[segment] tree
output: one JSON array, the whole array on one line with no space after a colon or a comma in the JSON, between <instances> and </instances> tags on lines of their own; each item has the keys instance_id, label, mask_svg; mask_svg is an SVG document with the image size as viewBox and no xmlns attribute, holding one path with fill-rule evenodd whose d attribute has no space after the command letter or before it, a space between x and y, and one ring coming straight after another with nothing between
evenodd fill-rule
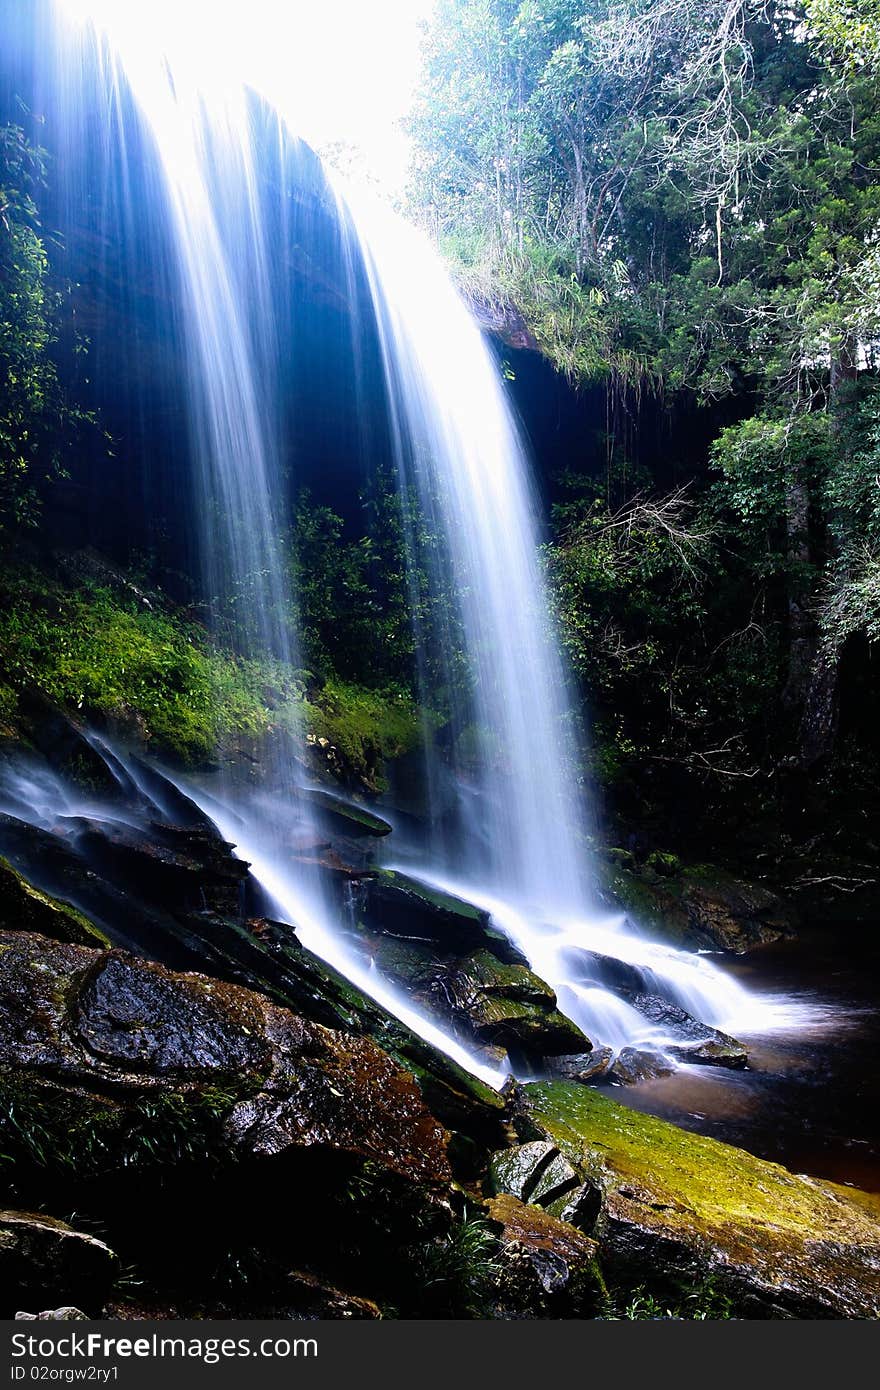
<instances>
[{"instance_id":1,"label":"tree","mask_svg":"<svg viewBox=\"0 0 880 1390\"><path fill-rule=\"evenodd\" d=\"M0 126L0 532L16 526L34 526L38 520L43 487L62 472L81 425L94 425L93 417L70 403L60 383L52 352L56 339L61 296L52 285L48 258L41 232L36 198L45 176L45 153L31 144L21 126Z\"/></svg>"},{"instance_id":2,"label":"tree","mask_svg":"<svg viewBox=\"0 0 880 1390\"><path fill-rule=\"evenodd\" d=\"M880 4L872 0L445 0L428 42L426 88L414 129L421 158L413 201L438 235L466 291L481 299L511 300L543 351L576 382L604 378L608 395L636 414L645 391L670 404L687 399L735 420L693 476L692 504L711 508L717 554L709 569L726 580L704 596L703 628L717 642L757 627L777 683L776 698L788 712L790 751L805 767L828 759L834 744L839 656L860 615L862 633L875 632L867 607L875 593L876 409L871 388L880 326L880 111L877 64ZM596 538L633 499L619 484L639 471L626 465L627 440L611 426L609 481L604 498L589 492L560 538L565 625L576 654L585 652L596 565L609 544ZM633 617L632 568L616 564L599 568ZM596 688L611 678L584 657L583 672ZM617 659L595 632L597 660ZM652 621L664 628L663 602L657 596ZM644 527L634 528L642 546L654 545ZM744 576L733 579L731 555Z\"/></svg>"}]
</instances>

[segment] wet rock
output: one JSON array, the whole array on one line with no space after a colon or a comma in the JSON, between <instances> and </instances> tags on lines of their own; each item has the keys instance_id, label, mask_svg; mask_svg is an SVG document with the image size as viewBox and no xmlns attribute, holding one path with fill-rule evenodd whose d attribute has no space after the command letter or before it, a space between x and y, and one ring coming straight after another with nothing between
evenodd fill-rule
<instances>
[{"instance_id":1,"label":"wet rock","mask_svg":"<svg viewBox=\"0 0 880 1390\"><path fill-rule=\"evenodd\" d=\"M35 686L20 691L17 722L31 745L48 760L54 772L69 781L85 796L112 802L125 799L128 792L86 730Z\"/></svg>"},{"instance_id":2,"label":"wet rock","mask_svg":"<svg viewBox=\"0 0 880 1390\"><path fill-rule=\"evenodd\" d=\"M261 943L278 961L278 980L295 1011L333 1028L371 1037L416 1078L430 1110L447 1127L476 1145L478 1151L490 1151L503 1142L506 1101L500 1093L435 1049L355 987L345 977L300 945L290 927L283 924L264 921L258 923Z\"/></svg>"},{"instance_id":3,"label":"wet rock","mask_svg":"<svg viewBox=\"0 0 880 1390\"><path fill-rule=\"evenodd\" d=\"M0 1314L11 1319L18 1310L13 1301L18 1305L24 1299L43 1301L50 1299L62 1300L76 1297L90 1304L100 1301L117 1272L117 1257L103 1242L64 1223L42 1214L6 1210L0 1212L0 1290Z\"/></svg>"},{"instance_id":4,"label":"wet rock","mask_svg":"<svg viewBox=\"0 0 880 1390\"><path fill-rule=\"evenodd\" d=\"M299 795L314 810L317 821L331 829L356 838L367 836L380 838L392 833L392 825L361 805L337 797L326 791L318 789L300 788Z\"/></svg>"},{"instance_id":5,"label":"wet rock","mask_svg":"<svg viewBox=\"0 0 880 1390\"><path fill-rule=\"evenodd\" d=\"M574 1191L579 1186L578 1175L566 1158L560 1153L554 1152L547 1163L543 1167L528 1193L528 1201L533 1204L548 1208Z\"/></svg>"},{"instance_id":6,"label":"wet rock","mask_svg":"<svg viewBox=\"0 0 880 1390\"><path fill-rule=\"evenodd\" d=\"M108 938L81 913L71 906L36 888L6 860L0 857L0 925L3 929L31 931L63 941L82 945L105 946L110 944Z\"/></svg>"},{"instance_id":7,"label":"wet rock","mask_svg":"<svg viewBox=\"0 0 880 1390\"><path fill-rule=\"evenodd\" d=\"M583 1052L589 1049L590 1042L577 1026L557 1009L520 1002L484 991L475 995L465 1011L478 1041L502 1046L509 1052L528 1059Z\"/></svg>"},{"instance_id":8,"label":"wet rock","mask_svg":"<svg viewBox=\"0 0 880 1390\"><path fill-rule=\"evenodd\" d=\"M581 1232L534 1206L525 1204L512 1195L504 1194L488 1202L489 1219L499 1232L500 1249L498 1289L498 1316L568 1317L587 1316L601 1306L605 1296L605 1289L598 1269L596 1244Z\"/></svg>"},{"instance_id":9,"label":"wet rock","mask_svg":"<svg viewBox=\"0 0 880 1390\"><path fill-rule=\"evenodd\" d=\"M585 1084L598 1080L606 1075L614 1060L614 1050L609 1046L603 1046L594 1049L589 1053L549 1058L545 1067L548 1074L557 1079L581 1082Z\"/></svg>"},{"instance_id":10,"label":"wet rock","mask_svg":"<svg viewBox=\"0 0 880 1390\"><path fill-rule=\"evenodd\" d=\"M585 1184L573 1166L551 1142L541 1140L514 1146L495 1154L490 1159L486 1186L491 1195L507 1194L534 1206L538 1206L583 1231L590 1231L598 1209L597 1192L593 1183Z\"/></svg>"},{"instance_id":11,"label":"wet rock","mask_svg":"<svg viewBox=\"0 0 880 1390\"><path fill-rule=\"evenodd\" d=\"M689 876L683 895L691 925L722 949L740 952L793 935L796 929L796 920L792 909L787 907L779 896L763 886L716 874L701 876L696 871Z\"/></svg>"},{"instance_id":12,"label":"wet rock","mask_svg":"<svg viewBox=\"0 0 880 1390\"><path fill-rule=\"evenodd\" d=\"M503 1150L493 1155L489 1163L488 1182L489 1191L495 1195L507 1193L526 1201L542 1169L559 1151L551 1142L541 1140Z\"/></svg>"},{"instance_id":13,"label":"wet rock","mask_svg":"<svg viewBox=\"0 0 880 1390\"><path fill-rule=\"evenodd\" d=\"M193 1125L208 1111L219 1155L276 1156L317 1147L366 1161L430 1190L442 1190L450 1177L445 1132L427 1109L414 1078L369 1039L331 1031L278 1007L262 995L198 975L181 975L119 952L93 951L23 933L0 933L0 1091L39 1093L41 1124L62 1158L72 1144L82 1144L81 1165L118 1165L134 1118L138 1142L130 1163L149 1167L167 1151L169 1123ZM144 1108L144 1097L158 1094L166 1103Z\"/></svg>"},{"instance_id":14,"label":"wet rock","mask_svg":"<svg viewBox=\"0 0 880 1390\"><path fill-rule=\"evenodd\" d=\"M613 862L604 867L604 895L610 905L627 909L635 920L654 937L685 949L720 949L741 952L795 935L799 923L795 908L765 886L742 881L713 866L688 866L675 875L661 875L646 865L635 867Z\"/></svg>"},{"instance_id":15,"label":"wet rock","mask_svg":"<svg viewBox=\"0 0 880 1390\"><path fill-rule=\"evenodd\" d=\"M365 924L374 930L393 936L436 943L449 953L486 949L503 962L528 965L523 956L502 933L491 925L489 913L462 899L396 871L382 870L363 880L364 897L362 907Z\"/></svg>"},{"instance_id":16,"label":"wet rock","mask_svg":"<svg viewBox=\"0 0 880 1390\"><path fill-rule=\"evenodd\" d=\"M540 346L520 310L511 304L488 300L483 297L471 294L468 297L468 303L481 329L492 334L507 346L518 350L540 352Z\"/></svg>"},{"instance_id":17,"label":"wet rock","mask_svg":"<svg viewBox=\"0 0 880 1390\"><path fill-rule=\"evenodd\" d=\"M662 1031L664 1051L692 1064L717 1065L739 1070L747 1065L748 1055L743 1045L734 1038L695 1019L683 1009L658 995L641 993L628 996L629 1002Z\"/></svg>"},{"instance_id":18,"label":"wet rock","mask_svg":"<svg viewBox=\"0 0 880 1390\"><path fill-rule=\"evenodd\" d=\"M231 848L204 831L154 825L150 831L141 830L124 823L79 816L61 819L58 827L68 834L76 851L91 868L150 903L175 909L204 907L209 904L221 910L236 911L241 886L247 876L249 866L231 855Z\"/></svg>"},{"instance_id":19,"label":"wet rock","mask_svg":"<svg viewBox=\"0 0 880 1390\"><path fill-rule=\"evenodd\" d=\"M663 1052L653 1049L628 1046L622 1049L607 1073L607 1079L623 1085L632 1085L672 1074L676 1067Z\"/></svg>"},{"instance_id":20,"label":"wet rock","mask_svg":"<svg viewBox=\"0 0 880 1390\"><path fill-rule=\"evenodd\" d=\"M401 985L411 999L440 1022L452 1027L459 1037L476 1045L486 1057L501 1066L507 1053L529 1060L589 1050L589 1042L580 1030L557 1008L555 992L523 963L500 961L492 949L482 946L466 955L433 941L396 939L361 929L359 934L369 954L387 975Z\"/></svg>"},{"instance_id":21,"label":"wet rock","mask_svg":"<svg viewBox=\"0 0 880 1390\"><path fill-rule=\"evenodd\" d=\"M591 1180L601 1192L601 1206L593 1231L606 1272L622 1281L655 1288L665 1296L670 1288L691 1289L710 1280L739 1313L755 1316L874 1318L880 1314L880 1222L877 1204L861 1194L793 1174L748 1153L618 1105L593 1088L549 1081L520 1087L517 1126L522 1138L554 1143L586 1182Z\"/></svg>"},{"instance_id":22,"label":"wet rock","mask_svg":"<svg viewBox=\"0 0 880 1390\"><path fill-rule=\"evenodd\" d=\"M77 1308L70 1306L64 1306L53 1310L45 1310L38 1313L32 1313L21 1311L15 1312L15 1320L43 1320L62 1321L89 1320L88 1315Z\"/></svg>"},{"instance_id":23,"label":"wet rock","mask_svg":"<svg viewBox=\"0 0 880 1390\"><path fill-rule=\"evenodd\" d=\"M157 768L143 759L129 754L129 761L136 771L143 789L161 814L164 821L172 826L201 831L205 835L222 842L222 836L214 823L195 801L179 788Z\"/></svg>"},{"instance_id":24,"label":"wet rock","mask_svg":"<svg viewBox=\"0 0 880 1390\"><path fill-rule=\"evenodd\" d=\"M562 960L572 982L599 986L621 994L636 993L645 990L645 973L637 967L621 960L595 952L578 948L564 951Z\"/></svg>"}]
</instances>

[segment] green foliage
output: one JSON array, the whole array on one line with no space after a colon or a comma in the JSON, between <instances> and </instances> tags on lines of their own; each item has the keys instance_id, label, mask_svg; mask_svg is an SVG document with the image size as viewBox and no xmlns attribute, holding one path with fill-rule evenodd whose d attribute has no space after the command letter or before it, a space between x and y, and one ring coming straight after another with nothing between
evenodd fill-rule
<instances>
[{"instance_id":1,"label":"green foliage","mask_svg":"<svg viewBox=\"0 0 880 1390\"><path fill-rule=\"evenodd\" d=\"M729 554L730 533L717 516L682 490L658 502L642 495L612 514L596 497L579 497L556 511L560 536L548 554L561 631L576 673L588 689L596 711L596 772L605 783L622 783L651 764L678 763L702 774L748 775L761 748L763 722L778 690L778 634L748 619L752 594L736 557ZM743 611L742 628L729 632L730 616Z\"/></svg>"},{"instance_id":2,"label":"green foliage","mask_svg":"<svg viewBox=\"0 0 880 1390\"><path fill-rule=\"evenodd\" d=\"M108 1101L102 1109L73 1092L46 1091L23 1083L20 1076L10 1073L0 1077L0 1142L9 1161L55 1172L74 1172L79 1179L127 1168L147 1168L177 1165L183 1162L208 1162L232 1159L223 1138L223 1119L238 1097L236 1093L210 1086L186 1094L147 1090L132 1108Z\"/></svg>"},{"instance_id":3,"label":"green foliage","mask_svg":"<svg viewBox=\"0 0 880 1390\"><path fill-rule=\"evenodd\" d=\"M765 0L554 0L516 5L503 0L443 0L428 38L425 87L413 127L420 153L413 204L460 266L465 287L516 302L551 359L577 380L608 370L627 381L695 390L708 400L730 395L754 372L773 390L809 395L846 335L876 313L865 285L876 272L873 234L880 218L880 190L868 172L877 165L880 131L874 88L855 71L844 85L837 70L818 66L795 8ZM825 9L873 9L826 1Z\"/></svg>"},{"instance_id":4,"label":"green foliage","mask_svg":"<svg viewBox=\"0 0 880 1390\"><path fill-rule=\"evenodd\" d=\"M294 580L305 657L312 670L366 687L387 690L397 710L420 687L430 689L436 709L421 712L426 728L447 717L458 695L469 688L470 678L455 593L442 557L441 527L411 488L401 486L389 469L379 469L361 492L360 517L347 523L329 507L313 505L307 492L299 497L292 541ZM350 713L355 721L359 712L352 707Z\"/></svg>"},{"instance_id":5,"label":"green foliage","mask_svg":"<svg viewBox=\"0 0 880 1390\"><path fill-rule=\"evenodd\" d=\"M298 498L292 543L293 575L307 664L314 669L331 672L367 684L412 683L414 668L414 646L409 613L401 505L393 479L381 472L362 494L363 534L352 536L344 520L329 507L313 504L306 490Z\"/></svg>"},{"instance_id":6,"label":"green foliage","mask_svg":"<svg viewBox=\"0 0 880 1390\"><path fill-rule=\"evenodd\" d=\"M844 61L853 70L874 67L880 62L880 0L805 0L805 7L813 35L827 47L833 56Z\"/></svg>"},{"instance_id":7,"label":"green foliage","mask_svg":"<svg viewBox=\"0 0 880 1390\"><path fill-rule=\"evenodd\" d=\"M424 87L412 127L419 155L411 199L472 300L519 309L543 353L576 383L606 378L608 472L601 487L585 474L584 459L565 460L577 493L558 509L549 560L559 621L573 663L597 710L596 765L604 781L623 783L638 768L667 766L736 779L762 777L787 756L806 756L815 691L851 636L877 634L878 449L872 393L880 315L880 104L877 99L880 11L872 0L524 0L441 0L427 38ZM715 440L697 457L655 461L688 492L646 475L635 455L649 394L653 416L714 419ZM824 698L826 738L834 726L834 692Z\"/></svg>"},{"instance_id":8,"label":"green foliage","mask_svg":"<svg viewBox=\"0 0 880 1390\"><path fill-rule=\"evenodd\" d=\"M487 1222L479 1215L466 1211L447 1234L424 1245L416 1253L414 1274L423 1293L423 1316L462 1318L483 1318L490 1317L501 1271L498 1259L498 1241Z\"/></svg>"},{"instance_id":9,"label":"green foliage","mask_svg":"<svg viewBox=\"0 0 880 1390\"><path fill-rule=\"evenodd\" d=\"M612 1299L610 1309L604 1316L604 1320L650 1321L665 1320L730 1320L733 1316L733 1306L729 1298L719 1290L709 1280L703 1286L683 1292L671 1300L660 1298L643 1287L626 1293L621 1293Z\"/></svg>"},{"instance_id":10,"label":"green foliage","mask_svg":"<svg viewBox=\"0 0 880 1390\"><path fill-rule=\"evenodd\" d=\"M204 628L152 595L150 599L130 587L85 581L73 589L32 566L21 566L0 573L0 690L10 692L4 706L11 713L15 690L32 683L85 717L126 724L180 760L193 764L213 759L219 746L242 739L258 740L278 732L326 738L340 747L349 774L375 784L383 760L410 746L419 738L420 720L406 691L367 689L332 678L322 681L274 662L246 660L212 642Z\"/></svg>"},{"instance_id":11,"label":"green foliage","mask_svg":"<svg viewBox=\"0 0 880 1390\"><path fill-rule=\"evenodd\" d=\"M39 515L41 494L46 484L61 474L84 427L94 428L94 418L71 403L61 385L52 352L58 336L61 296L51 281L48 256L41 233L36 199L45 175L45 152L30 143L21 127L10 125L0 127L0 533L15 526L35 526Z\"/></svg>"}]
</instances>

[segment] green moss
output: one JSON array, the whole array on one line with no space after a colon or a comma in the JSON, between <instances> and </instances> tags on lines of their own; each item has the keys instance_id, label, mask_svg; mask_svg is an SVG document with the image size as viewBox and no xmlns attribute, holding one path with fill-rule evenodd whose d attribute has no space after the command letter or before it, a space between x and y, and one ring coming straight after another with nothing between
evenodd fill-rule
<instances>
[{"instance_id":1,"label":"green moss","mask_svg":"<svg viewBox=\"0 0 880 1390\"><path fill-rule=\"evenodd\" d=\"M67 943L104 948L110 946L109 938L83 914L69 904L56 899L38 889L30 883L6 860L0 856L0 925L8 929L36 932Z\"/></svg>"},{"instance_id":2,"label":"green moss","mask_svg":"<svg viewBox=\"0 0 880 1390\"><path fill-rule=\"evenodd\" d=\"M314 742L324 740L329 749L328 763L333 770L334 756L339 763L338 771L351 773L373 790L383 790L386 784L382 769L386 760L399 757L416 747L422 735L421 717L417 706L410 695L400 687L383 690L368 689L329 677L319 690L302 703L301 716Z\"/></svg>"},{"instance_id":3,"label":"green moss","mask_svg":"<svg viewBox=\"0 0 880 1390\"><path fill-rule=\"evenodd\" d=\"M681 873L681 862L676 855L660 851L656 851L649 855L646 864L649 869L662 876L669 877Z\"/></svg>"},{"instance_id":4,"label":"green moss","mask_svg":"<svg viewBox=\"0 0 880 1390\"><path fill-rule=\"evenodd\" d=\"M258 741L276 733L324 741L337 752L328 769L376 789L382 785L382 762L414 747L421 735L421 720L415 703L402 689L368 690L332 678L321 683L279 662L247 660L212 641L205 629L153 594L149 601L126 587L86 580L73 587L31 565L0 571L0 722L14 722L15 690L34 684L57 702L88 717L128 724L166 753L188 765L211 760L219 745L242 739Z\"/></svg>"},{"instance_id":5,"label":"green moss","mask_svg":"<svg viewBox=\"0 0 880 1390\"><path fill-rule=\"evenodd\" d=\"M809 1240L820 1234L832 1238L835 1228L846 1224L877 1241L880 1230L869 1218L862 1223L862 1208L827 1185L793 1175L785 1169L721 1142L689 1132L659 1119L627 1109L589 1087L551 1082L524 1086L534 1118L572 1163L604 1184L630 1185L658 1205L664 1229L721 1233L734 1227L757 1238L761 1231Z\"/></svg>"}]
</instances>

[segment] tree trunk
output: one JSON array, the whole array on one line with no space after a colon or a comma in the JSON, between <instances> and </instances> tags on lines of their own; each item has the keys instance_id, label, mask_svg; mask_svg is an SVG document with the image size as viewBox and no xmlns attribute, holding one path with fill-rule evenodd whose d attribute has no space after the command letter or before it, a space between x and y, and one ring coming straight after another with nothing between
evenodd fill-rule
<instances>
[{"instance_id":1,"label":"tree trunk","mask_svg":"<svg viewBox=\"0 0 880 1390\"><path fill-rule=\"evenodd\" d=\"M797 711L805 708L811 668L815 655L815 626L808 607L809 595L804 592L803 579L798 583L793 579L789 583L788 604L789 632L788 676L782 695L783 706L788 710ZM786 493L786 522L789 559L803 567L804 574L809 563L809 490L802 477L797 477L789 486Z\"/></svg>"},{"instance_id":2,"label":"tree trunk","mask_svg":"<svg viewBox=\"0 0 880 1390\"><path fill-rule=\"evenodd\" d=\"M838 725L838 701L839 651L820 644L818 631L804 698L799 743L799 761L802 767L809 769L827 761L834 751ZM832 433L837 447L845 448L845 441L841 438L843 422L852 400L858 373L856 341L848 335L832 359L830 378L829 405ZM835 543L832 531L832 549Z\"/></svg>"}]
</instances>

